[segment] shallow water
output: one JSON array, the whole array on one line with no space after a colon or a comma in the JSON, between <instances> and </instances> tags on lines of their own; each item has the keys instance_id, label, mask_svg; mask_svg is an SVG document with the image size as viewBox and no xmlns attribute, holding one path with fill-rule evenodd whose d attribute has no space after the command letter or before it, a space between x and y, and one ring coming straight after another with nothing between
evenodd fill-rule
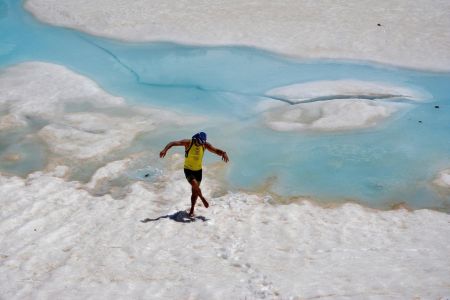
<instances>
[{"instance_id":1,"label":"shallow water","mask_svg":"<svg viewBox=\"0 0 450 300\"><path fill-rule=\"evenodd\" d=\"M20 1L0 1L0 66L4 68L25 61L45 61L63 65L94 80L108 92L123 97L130 103L146 104L188 113L209 116L202 128L163 128L160 132L139 138L131 148L159 151L168 141L187 137L200 129L208 131L211 143L228 151L231 161L228 170L228 179L234 188L259 188L273 181L272 191L287 196L301 195L314 197L325 202L347 200L355 200L373 207L386 207L403 201L415 208L430 207L444 209L449 207L450 199L440 196L431 189L429 182L441 168L450 168L450 74L414 71L358 62L318 61L289 59L256 49L241 47L195 47L164 43L128 43L95 37L72 30L54 27L39 23L22 8ZM254 107L264 98L264 93L275 87L308 81L350 79L385 82L422 90L432 95L432 102L415 104L413 108L374 129L340 133L291 133L277 132L264 127ZM42 168L45 159L43 154L14 167L0 164L0 169L21 174ZM25 151L31 147L13 143L0 150L22 147ZM217 161L216 157L208 155L205 162Z\"/></svg>"}]
</instances>

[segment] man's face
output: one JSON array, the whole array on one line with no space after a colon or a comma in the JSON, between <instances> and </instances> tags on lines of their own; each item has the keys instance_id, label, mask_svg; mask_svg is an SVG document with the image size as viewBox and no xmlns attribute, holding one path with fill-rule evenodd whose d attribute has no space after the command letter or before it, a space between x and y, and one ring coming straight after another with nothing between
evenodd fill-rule
<instances>
[{"instance_id":1,"label":"man's face","mask_svg":"<svg viewBox=\"0 0 450 300\"><path fill-rule=\"evenodd\" d=\"M202 143L197 139L194 139L194 143L196 146L200 146L204 144Z\"/></svg>"}]
</instances>

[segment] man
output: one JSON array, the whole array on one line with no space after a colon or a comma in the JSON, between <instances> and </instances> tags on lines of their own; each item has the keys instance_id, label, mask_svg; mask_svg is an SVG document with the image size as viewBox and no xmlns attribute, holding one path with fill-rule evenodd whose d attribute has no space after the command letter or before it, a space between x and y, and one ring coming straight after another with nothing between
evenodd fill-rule
<instances>
[{"instance_id":1,"label":"man","mask_svg":"<svg viewBox=\"0 0 450 300\"><path fill-rule=\"evenodd\" d=\"M194 207L199 196L205 207L209 207L208 203L202 194L200 187L202 176L202 161L205 148L206 149L222 157L222 161L228 162L229 160L226 152L216 148L207 142L207 136L205 132L200 132L192 136L192 140L186 139L170 142L160 153L160 157L163 158L171 147L176 146L185 146L185 154L184 171L186 178L191 185L192 189L191 202L191 206L189 216L194 216Z\"/></svg>"}]
</instances>

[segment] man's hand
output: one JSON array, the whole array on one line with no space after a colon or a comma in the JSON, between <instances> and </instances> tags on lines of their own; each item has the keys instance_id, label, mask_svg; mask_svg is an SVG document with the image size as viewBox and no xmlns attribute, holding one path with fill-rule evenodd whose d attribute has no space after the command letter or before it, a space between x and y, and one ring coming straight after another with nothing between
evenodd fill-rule
<instances>
[{"instance_id":1,"label":"man's hand","mask_svg":"<svg viewBox=\"0 0 450 300\"><path fill-rule=\"evenodd\" d=\"M188 144L189 146L190 140L184 139L185 140L173 141L167 144L165 148L160 152L160 158L166 157L165 156L166 154L169 149L174 146L183 146L187 147Z\"/></svg>"},{"instance_id":2,"label":"man's hand","mask_svg":"<svg viewBox=\"0 0 450 300\"><path fill-rule=\"evenodd\" d=\"M226 152L223 152L222 156L222 160L226 162L230 161L229 160L228 156Z\"/></svg>"}]
</instances>

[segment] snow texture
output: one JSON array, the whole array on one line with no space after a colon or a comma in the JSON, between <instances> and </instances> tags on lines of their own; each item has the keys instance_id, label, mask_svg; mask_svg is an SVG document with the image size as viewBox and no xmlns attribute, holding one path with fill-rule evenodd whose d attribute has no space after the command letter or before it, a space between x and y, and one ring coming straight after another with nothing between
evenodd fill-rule
<instances>
[{"instance_id":1,"label":"snow texture","mask_svg":"<svg viewBox=\"0 0 450 300\"><path fill-rule=\"evenodd\" d=\"M24 6L40 20L52 24L81 30L92 34L131 41L166 41L187 44L212 45L245 45L269 50L296 57L311 58L351 59L371 61L405 67L446 71L450 71L450 2L443 0L417 0L412 6L409 0L384 1L358 0L339 2L327 0L243 1L236 0L224 1L197 0L159 1L137 0L133 1L115 0L27 0Z\"/></svg>"},{"instance_id":2,"label":"snow texture","mask_svg":"<svg viewBox=\"0 0 450 300\"><path fill-rule=\"evenodd\" d=\"M408 298L440 299L450 296L450 260L450 218L448 214L427 210L408 211L403 209L390 211L369 210L353 203L333 208L322 208L300 199L295 203L287 205L271 205L268 196L239 193L229 193L214 196L216 183L208 175L202 188L211 205L209 209L198 206L196 218L190 220L184 210L188 207L190 189L181 171L168 171L157 183L137 182L132 185L128 194L121 200L114 200L109 194L95 198L86 191L86 186L78 182L68 182L46 173L36 172L25 178L0 176L1 207L0 218L0 292L4 299L49 299L120 298L137 299L148 298L193 299L297 299L314 298L337 299L391 299Z\"/></svg>"},{"instance_id":3,"label":"snow texture","mask_svg":"<svg viewBox=\"0 0 450 300\"><path fill-rule=\"evenodd\" d=\"M396 112L410 108L412 103L428 100L432 97L427 93L380 82L376 82L353 80L338 80L334 81L316 81L280 87L270 90L265 94L270 98L280 100L288 104L277 104L272 100L267 100L259 105L255 110L264 112L264 120L267 126L277 131L339 131L369 128L378 125L389 118Z\"/></svg>"},{"instance_id":4,"label":"snow texture","mask_svg":"<svg viewBox=\"0 0 450 300\"><path fill-rule=\"evenodd\" d=\"M0 129L9 129L19 127L33 126L39 129L37 134L48 146L53 153L70 159L101 159L111 152L128 147L139 133L155 130L159 126L166 124L186 124L195 122L195 118L186 115L181 118L175 113L160 109L144 107L134 108L126 105L124 99L109 94L104 91L93 81L62 66L48 63L36 62L27 62L3 70L0 74L0 111L5 112L0 121Z\"/></svg>"}]
</instances>

